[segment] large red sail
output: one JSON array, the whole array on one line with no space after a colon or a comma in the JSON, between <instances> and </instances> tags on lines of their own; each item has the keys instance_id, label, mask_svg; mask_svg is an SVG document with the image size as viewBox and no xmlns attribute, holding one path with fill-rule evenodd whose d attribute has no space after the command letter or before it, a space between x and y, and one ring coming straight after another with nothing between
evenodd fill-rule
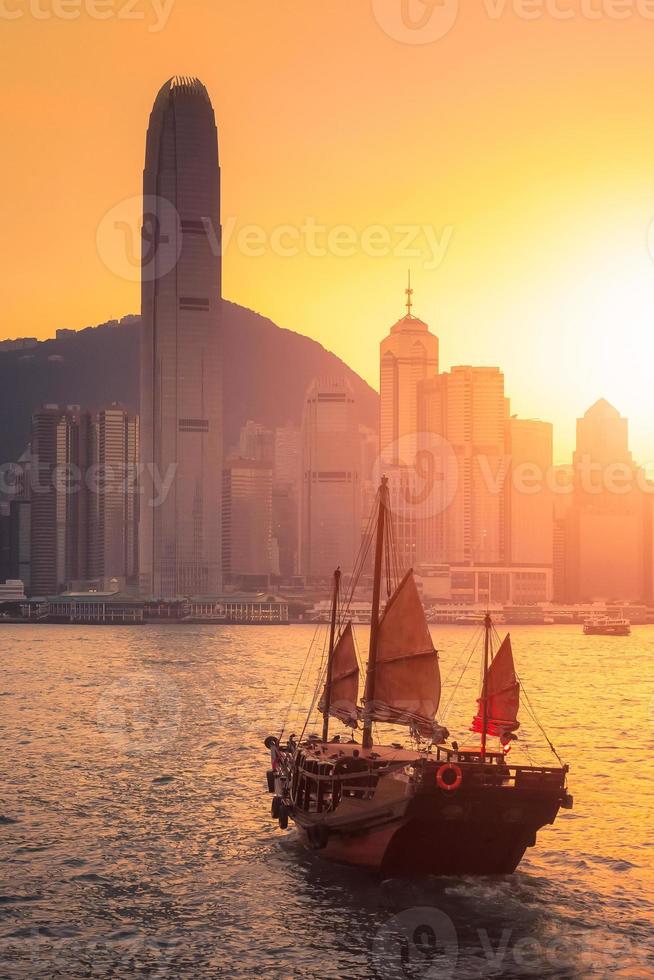
<instances>
[{"instance_id":1,"label":"large red sail","mask_svg":"<svg viewBox=\"0 0 654 980\"><path fill-rule=\"evenodd\" d=\"M508 738L519 728L518 716L520 697L520 686L515 671L510 636L508 634L500 647L488 670L487 681L486 735ZM472 731L483 734L484 709L483 711L483 697L478 699L478 712L473 721Z\"/></svg>"},{"instance_id":2,"label":"large red sail","mask_svg":"<svg viewBox=\"0 0 654 980\"><path fill-rule=\"evenodd\" d=\"M409 571L389 601L379 625L377 637L377 653L373 684L374 698L369 710L373 720L409 726L430 737L434 731L434 719L440 702L441 684L438 656L433 644L412 571Z\"/></svg>"},{"instance_id":3,"label":"large red sail","mask_svg":"<svg viewBox=\"0 0 654 980\"><path fill-rule=\"evenodd\" d=\"M359 684L359 670L352 628L352 624L348 623L335 646L332 657L332 680L329 701L329 714L343 722L349 727L356 728L358 723L358 711L357 707ZM319 710L323 713L326 700L326 689L319 704Z\"/></svg>"}]
</instances>

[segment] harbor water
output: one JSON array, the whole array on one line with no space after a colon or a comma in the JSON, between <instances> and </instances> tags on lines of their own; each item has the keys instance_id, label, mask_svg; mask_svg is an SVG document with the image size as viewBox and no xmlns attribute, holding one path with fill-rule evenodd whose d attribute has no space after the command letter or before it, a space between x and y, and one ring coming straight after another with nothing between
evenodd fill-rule
<instances>
[{"instance_id":1,"label":"harbor water","mask_svg":"<svg viewBox=\"0 0 654 980\"><path fill-rule=\"evenodd\" d=\"M86 977L375 978L654 977L654 627L637 627L630 638L584 637L580 627L518 627L511 629L516 663L532 708L569 769L575 806L542 832L515 875L504 878L388 880L327 863L300 848L293 830L282 832L270 818L264 737L278 731L292 701L310 704L322 649L317 644L301 684L295 686L314 633L313 627L4 627L0 628L0 978ZM459 686L454 687L471 652L469 630L461 627L432 627L444 679L444 720L456 738L469 728L476 706L480 670L475 654ZM510 761L551 761L543 736L524 703L520 743ZM291 710L286 731L301 731L301 714Z\"/></svg>"}]
</instances>

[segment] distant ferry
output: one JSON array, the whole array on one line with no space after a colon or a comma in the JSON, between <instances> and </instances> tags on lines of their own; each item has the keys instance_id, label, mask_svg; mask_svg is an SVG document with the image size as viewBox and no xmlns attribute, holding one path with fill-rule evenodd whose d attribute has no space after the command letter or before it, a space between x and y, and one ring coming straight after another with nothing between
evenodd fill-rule
<instances>
[{"instance_id":1,"label":"distant ferry","mask_svg":"<svg viewBox=\"0 0 654 980\"><path fill-rule=\"evenodd\" d=\"M631 633L631 624L629 620L622 618L613 618L606 616L591 618L585 622L583 629L584 635L617 636L629 636Z\"/></svg>"}]
</instances>

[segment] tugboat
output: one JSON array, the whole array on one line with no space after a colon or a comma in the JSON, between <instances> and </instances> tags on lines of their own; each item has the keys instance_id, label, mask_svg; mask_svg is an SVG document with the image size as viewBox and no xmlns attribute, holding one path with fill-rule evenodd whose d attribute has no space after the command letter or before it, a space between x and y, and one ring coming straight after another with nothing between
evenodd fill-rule
<instances>
[{"instance_id":1,"label":"tugboat","mask_svg":"<svg viewBox=\"0 0 654 980\"><path fill-rule=\"evenodd\" d=\"M341 573L334 574L328 658L313 699L323 716L322 734L269 736L264 742L272 757L267 786L273 796L271 814L284 830L293 821L304 844L328 859L384 874L484 875L513 873L541 827L553 823L561 807L573 807L566 785L568 769L557 756L559 766L510 765L506 756L517 736L520 689L508 634L494 654L494 628L489 614L483 622L483 681L471 730L477 738L462 748L436 720L441 694L440 668L412 570L391 590L391 573L396 561L388 484L384 477L377 495L373 525L376 529L371 631L363 700L359 705L360 672L352 625L340 607ZM373 740L373 723L408 729L413 747ZM334 717L352 730L352 738L330 737L329 720ZM382 578L385 570L389 599L381 612ZM362 726L361 744L353 735ZM489 746L489 738L499 739L497 747Z\"/></svg>"},{"instance_id":2,"label":"tugboat","mask_svg":"<svg viewBox=\"0 0 654 980\"><path fill-rule=\"evenodd\" d=\"M606 616L598 616L587 620L584 624L583 631L585 635L604 636L618 636L623 637L631 635L631 625L630 621L624 618L613 618Z\"/></svg>"}]
</instances>

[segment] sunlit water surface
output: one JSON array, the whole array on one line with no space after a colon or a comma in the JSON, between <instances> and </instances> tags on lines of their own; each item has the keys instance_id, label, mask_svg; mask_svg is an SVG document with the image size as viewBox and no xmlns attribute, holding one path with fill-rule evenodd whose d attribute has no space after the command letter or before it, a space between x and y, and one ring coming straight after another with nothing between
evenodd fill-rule
<instances>
[{"instance_id":1,"label":"sunlit water surface","mask_svg":"<svg viewBox=\"0 0 654 980\"><path fill-rule=\"evenodd\" d=\"M293 831L282 832L271 822L264 780L267 758L263 737L279 729L314 631L307 627L267 628L161 627L134 628L4 627L0 628L0 977L309 977L313 978L534 977L654 977L654 795L652 784L654 745L654 628L637 628L629 639L583 637L578 628L515 628L512 633L519 669L536 712L570 769L575 807L542 832L515 876L492 879L385 880L328 864L300 849ZM436 628L448 704L469 637L466 628ZM472 717L479 672L474 659L445 718L453 732L465 731ZM543 759L537 730L525 712L521 733L534 759ZM312 692L302 683L297 695L307 704Z\"/></svg>"}]
</instances>

